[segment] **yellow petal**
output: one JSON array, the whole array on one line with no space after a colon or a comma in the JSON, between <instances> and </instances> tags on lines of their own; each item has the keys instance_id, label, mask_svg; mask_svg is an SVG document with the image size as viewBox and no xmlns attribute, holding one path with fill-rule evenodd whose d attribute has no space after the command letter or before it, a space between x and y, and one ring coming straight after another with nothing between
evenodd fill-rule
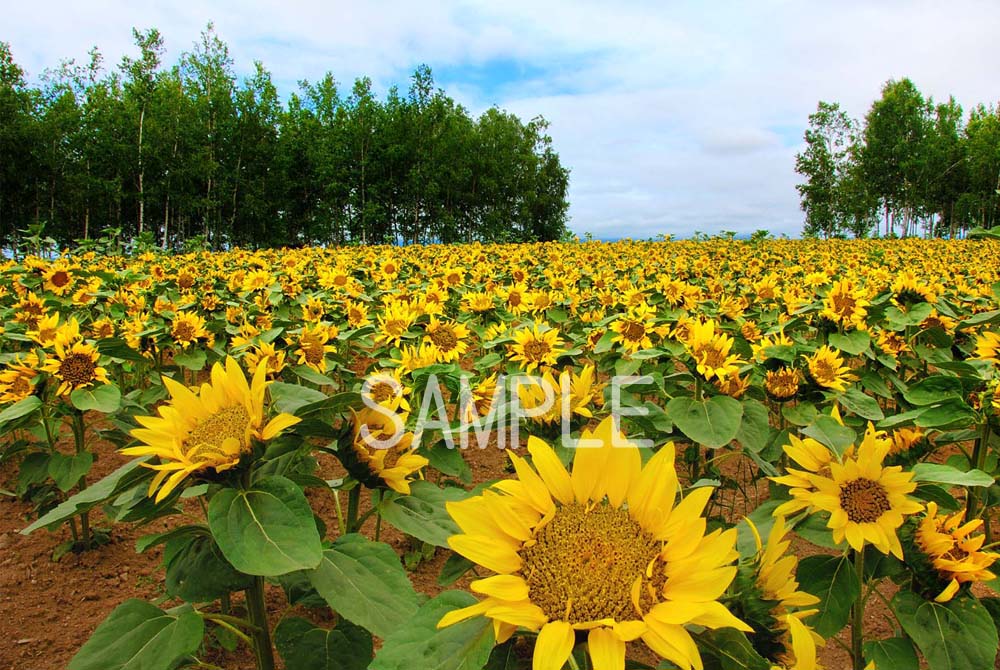
<instances>
[{"instance_id":1,"label":"yellow petal","mask_svg":"<svg viewBox=\"0 0 1000 670\"><path fill-rule=\"evenodd\" d=\"M267 441L271 439L287 428L301 422L300 418L287 413L282 413L270 420L261 433L261 439Z\"/></svg>"},{"instance_id":2,"label":"yellow petal","mask_svg":"<svg viewBox=\"0 0 1000 670\"><path fill-rule=\"evenodd\" d=\"M532 666L533 670L561 670L572 652L575 640L575 634L570 624L562 621L554 621L546 624L541 628L536 640Z\"/></svg>"},{"instance_id":3,"label":"yellow petal","mask_svg":"<svg viewBox=\"0 0 1000 670\"><path fill-rule=\"evenodd\" d=\"M488 599L464 608L453 610L445 614L439 621L436 626L438 629L446 627L484 613L493 604Z\"/></svg>"},{"instance_id":4,"label":"yellow petal","mask_svg":"<svg viewBox=\"0 0 1000 670\"><path fill-rule=\"evenodd\" d=\"M509 601L527 600L529 596L528 585L521 577L513 575L496 575L481 580L473 581L470 585L471 590L500 600Z\"/></svg>"},{"instance_id":5,"label":"yellow petal","mask_svg":"<svg viewBox=\"0 0 1000 670\"><path fill-rule=\"evenodd\" d=\"M515 572L521 568L522 562L520 557L513 548L504 545L490 536L478 535L457 535L449 538L448 543L451 549L472 561L494 572L502 574L509 574Z\"/></svg>"},{"instance_id":6,"label":"yellow petal","mask_svg":"<svg viewBox=\"0 0 1000 670\"><path fill-rule=\"evenodd\" d=\"M573 502L573 490L570 475L551 447L535 436L531 436L528 440L527 448L532 457L532 461L539 475L554 498L563 504L569 504Z\"/></svg>"},{"instance_id":7,"label":"yellow petal","mask_svg":"<svg viewBox=\"0 0 1000 670\"><path fill-rule=\"evenodd\" d=\"M592 663L593 670L624 670L625 664L625 643L613 631L606 628L595 628L588 634L588 647Z\"/></svg>"}]
</instances>

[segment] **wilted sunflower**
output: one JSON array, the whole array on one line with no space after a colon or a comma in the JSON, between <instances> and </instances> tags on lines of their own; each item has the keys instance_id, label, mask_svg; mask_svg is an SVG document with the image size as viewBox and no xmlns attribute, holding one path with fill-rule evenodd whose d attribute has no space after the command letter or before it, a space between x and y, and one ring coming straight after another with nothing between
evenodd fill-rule
<instances>
[{"instance_id":1,"label":"wilted sunflower","mask_svg":"<svg viewBox=\"0 0 1000 670\"><path fill-rule=\"evenodd\" d=\"M675 505L678 489L672 442L659 450L643 468L639 449L626 441L608 417L592 432L584 431L581 439L595 439L599 446L577 448L571 475L548 445L537 438L529 438L528 448L534 468L516 454L509 453L519 478L503 481L467 500L446 504L449 513L464 533L449 538L449 546L459 554L498 574L472 582L470 589L486 597L477 604L448 613L438 623L439 629L480 614L492 619L497 643L505 642L519 626L537 632L533 661L534 670L557 670L564 665L575 644L577 634L585 634L594 670L622 670L625 666L625 643L641 638L653 651L684 669L702 668L701 654L685 626L750 628L717 601L736 575L735 529L705 533L706 521L701 514L713 490L699 487Z\"/></svg>"},{"instance_id":2,"label":"wilted sunflower","mask_svg":"<svg viewBox=\"0 0 1000 670\"><path fill-rule=\"evenodd\" d=\"M814 382L821 387L837 391L844 391L854 379L849 367L847 367L837 351L827 345L823 345L813 355L806 358L809 375Z\"/></svg>"},{"instance_id":3,"label":"wilted sunflower","mask_svg":"<svg viewBox=\"0 0 1000 670\"><path fill-rule=\"evenodd\" d=\"M988 569L1000 556L995 553L982 551L985 534L971 534L983 526L983 519L974 519L963 524L965 509L948 516L939 516L937 504L929 501L926 514L920 521L915 534L916 544L929 561L942 581L947 582L947 586L934 599L938 602L945 602L952 599L962 584L993 580L996 575Z\"/></svg>"},{"instance_id":4,"label":"wilted sunflower","mask_svg":"<svg viewBox=\"0 0 1000 670\"><path fill-rule=\"evenodd\" d=\"M158 409L159 416L135 417L142 427L131 431L131 435L141 441L142 445L123 449L121 453L128 456L156 456L160 462L142 465L157 471L148 492L151 497L156 490L157 503L168 495L187 477L202 471L223 472L236 466L244 455L252 451L255 440L267 441L301 420L285 412L264 423L264 405L266 386L266 362L257 367L250 385L236 360L227 356L224 367L219 361L212 366L210 383L204 383L196 393L174 380L164 376L163 380L172 400Z\"/></svg>"},{"instance_id":5,"label":"wilted sunflower","mask_svg":"<svg viewBox=\"0 0 1000 670\"><path fill-rule=\"evenodd\" d=\"M870 423L861 444L857 446L856 455L845 456L841 462L832 459L829 464L830 476L807 473L799 473L809 483L809 487L793 488L790 492L799 506L829 512L830 518L827 527L831 530L836 544L846 540L853 549L860 552L866 543L874 545L880 552L904 558L897 531L904 521L904 516L921 511L924 505L911 499L907 495L916 489L912 473L903 470L901 466L883 466L883 461L891 447L891 441L885 438ZM787 514L792 503L784 503L775 513ZM774 478L778 483L788 483L781 478Z\"/></svg>"},{"instance_id":6,"label":"wilted sunflower","mask_svg":"<svg viewBox=\"0 0 1000 670\"><path fill-rule=\"evenodd\" d=\"M776 370L771 370L767 371L764 383L764 389L768 396L779 402L787 401L795 397L798 391L801 380L801 373L797 369L789 367L782 367Z\"/></svg>"},{"instance_id":7,"label":"wilted sunflower","mask_svg":"<svg viewBox=\"0 0 1000 670\"><path fill-rule=\"evenodd\" d=\"M107 370L98 365L100 356L96 349L88 343L80 342L65 346L57 340L55 344L55 356L50 356L45 359L42 370L53 375L61 382L57 392L61 396L79 388L83 388L98 383L108 383Z\"/></svg>"},{"instance_id":8,"label":"wilted sunflower","mask_svg":"<svg viewBox=\"0 0 1000 670\"><path fill-rule=\"evenodd\" d=\"M533 328L524 327L514 331L513 336L515 343L510 346L511 352L510 360L520 362L522 369L529 373L541 366L554 365L557 358L565 351L562 347L558 329L549 328L540 331L540 326L536 323Z\"/></svg>"}]
</instances>

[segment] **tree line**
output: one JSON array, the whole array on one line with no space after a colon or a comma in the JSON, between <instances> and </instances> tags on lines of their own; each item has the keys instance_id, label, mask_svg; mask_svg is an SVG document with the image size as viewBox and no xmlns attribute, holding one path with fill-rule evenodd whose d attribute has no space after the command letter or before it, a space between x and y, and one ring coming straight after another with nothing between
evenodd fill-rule
<instances>
[{"instance_id":1,"label":"tree line","mask_svg":"<svg viewBox=\"0 0 1000 670\"><path fill-rule=\"evenodd\" d=\"M209 24L197 43L172 66L163 66L164 40L157 29L133 30L137 55L124 57L117 68L106 70L96 46L83 66L69 60L43 73L37 85L29 85L8 44L0 41L0 245L10 247L40 228L61 245L106 235L174 249L193 242L218 248L228 246L258 247L315 244L550 240L566 233L568 170L561 165L541 116L525 123L513 114L492 107L476 119L436 86L428 66L417 67L405 94L393 86L382 101L375 96L371 79L361 77L345 92L329 72L317 82L303 81L283 104L267 68L255 61L252 73L238 82L228 48Z\"/></svg>"},{"instance_id":2,"label":"tree line","mask_svg":"<svg viewBox=\"0 0 1000 670\"><path fill-rule=\"evenodd\" d=\"M811 236L923 236L959 237L976 227L991 228L1000 222L1000 108L978 104L967 116L953 97L942 104L922 95L910 79L888 81L862 121L851 118L837 103L820 102L804 134L806 148L796 156L796 170L806 181L797 186L805 215L804 234Z\"/></svg>"}]
</instances>

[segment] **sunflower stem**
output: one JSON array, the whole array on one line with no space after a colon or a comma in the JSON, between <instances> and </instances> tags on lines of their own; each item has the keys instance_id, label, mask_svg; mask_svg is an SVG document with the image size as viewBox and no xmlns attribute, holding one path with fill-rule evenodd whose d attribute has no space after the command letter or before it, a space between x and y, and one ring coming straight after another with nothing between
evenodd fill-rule
<instances>
[{"instance_id":1,"label":"sunflower stem","mask_svg":"<svg viewBox=\"0 0 1000 670\"><path fill-rule=\"evenodd\" d=\"M851 632L851 652L854 670L864 670L864 663L862 650L863 640L863 624L866 600L862 595L865 583L864 574L864 553L863 548L861 551L853 550L854 565L860 585L858 596L853 607L853 616Z\"/></svg>"},{"instance_id":2,"label":"sunflower stem","mask_svg":"<svg viewBox=\"0 0 1000 670\"><path fill-rule=\"evenodd\" d=\"M348 533L353 533L358 529L359 523L358 517L360 504L361 491L362 485L359 483L349 491L346 525L346 529Z\"/></svg>"},{"instance_id":3,"label":"sunflower stem","mask_svg":"<svg viewBox=\"0 0 1000 670\"><path fill-rule=\"evenodd\" d=\"M979 438L974 445L972 457L972 467L980 470L984 469L986 457L988 453L988 445L990 437L990 428L989 421L987 418L983 423ZM977 517L979 512L979 493L973 488L969 488L967 495L967 503L965 519L967 522Z\"/></svg>"},{"instance_id":4,"label":"sunflower stem","mask_svg":"<svg viewBox=\"0 0 1000 670\"><path fill-rule=\"evenodd\" d=\"M264 595L264 578L258 576L253 578L252 586L245 591L246 603L251 622L255 628L250 631L253 641L257 670L274 670L274 660Z\"/></svg>"},{"instance_id":5,"label":"sunflower stem","mask_svg":"<svg viewBox=\"0 0 1000 670\"><path fill-rule=\"evenodd\" d=\"M75 445L76 453L80 454L86 451L86 429L83 412L80 410L74 410L73 415L73 432L75 440ZM89 511L85 511L80 514L81 526L81 540L83 545L83 549L87 550L91 548L91 542L89 520ZM81 492L87 489L87 478L85 472L80 478L77 484L79 492Z\"/></svg>"},{"instance_id":6,"label":"sunflower stem","mask_svg":"<svg viewBox=\"0 0 1000 670\"><path fill-rule=\"evenodd\" d=\"M571 670L580 670L580 667L572 653L571 653L568 659L568 663Z\"/></svg>"}]
</instances>

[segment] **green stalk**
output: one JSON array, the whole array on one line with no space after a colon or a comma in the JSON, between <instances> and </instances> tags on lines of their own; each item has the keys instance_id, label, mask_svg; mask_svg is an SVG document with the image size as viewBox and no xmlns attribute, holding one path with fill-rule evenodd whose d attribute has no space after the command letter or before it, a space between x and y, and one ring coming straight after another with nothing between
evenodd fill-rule
<instances>
[{"instance_id":1,"label":"green stalk","mask_svg":"<svg viewBox=\"0 0 1000 670\"><path fill-rule=\"evenodd\" d=\"M73 430L75 441L76 453L80 454L86 451L86 445L85 438L86 428L82 410L74 410L73 415ZM85 511L80 514L81 530L81 540L85 551L91 548L91 543L89 519L89 511ZM87 489L87 478L85 473L81 477L77 484L79 492Z\"/></svg>"},{"instance_id":2,"label":"green stalk","mask_svg":"<svg viewBox=\"0 0 1000 670\"><path fill-rule=\"evenodd\" d=\"M864 670L864 662L862 649L863 641L863 623L866 599L862 597L865 583L864 574L864 549L860 551L853 551L854 565L859 581L859 589L858 596L852 608L851 649L854 670Z\"/></svg>"},{"instance_id":3,"label":"green stalk","mask_svg":"<svg viewBox=\"0 0 1000 670\"><path fill-rule=\"evenodd\" d=\"M987 417L983 423L980 435L974 445L972 457L972 467L981 470L985 467L985 463L989 449L988 445L991 434L989 420ZM975 487L970 487L967 493L967 503L965 519L967 521L977 518L979 511L979 505L980 501L979 494ZM989 524L986 524L988 529Z\"/></svg>"},{"instance_id":4,"label":"green stalk","mask_svg":"<svg viewBox=\"0 0 1000 670\"><path fill-rule=\"evenodd\" d=\"M349 491L346 525L347 533L352 533L357 531L360 524L358 518L362 485L359 483Z\"/></svg>"},{"instance_id":5,"label":"green stalk","mask_svg":"<svg viewBox=\"0 0 1000 670\"><path fill-rule=\"evenodd\" d=\"M244 592L250 621L255 628L250 631L253 641L257 670L274 670L274 660L264 595L264 577L255 576L251 587Z\"/></svg>"}]
</instances>

